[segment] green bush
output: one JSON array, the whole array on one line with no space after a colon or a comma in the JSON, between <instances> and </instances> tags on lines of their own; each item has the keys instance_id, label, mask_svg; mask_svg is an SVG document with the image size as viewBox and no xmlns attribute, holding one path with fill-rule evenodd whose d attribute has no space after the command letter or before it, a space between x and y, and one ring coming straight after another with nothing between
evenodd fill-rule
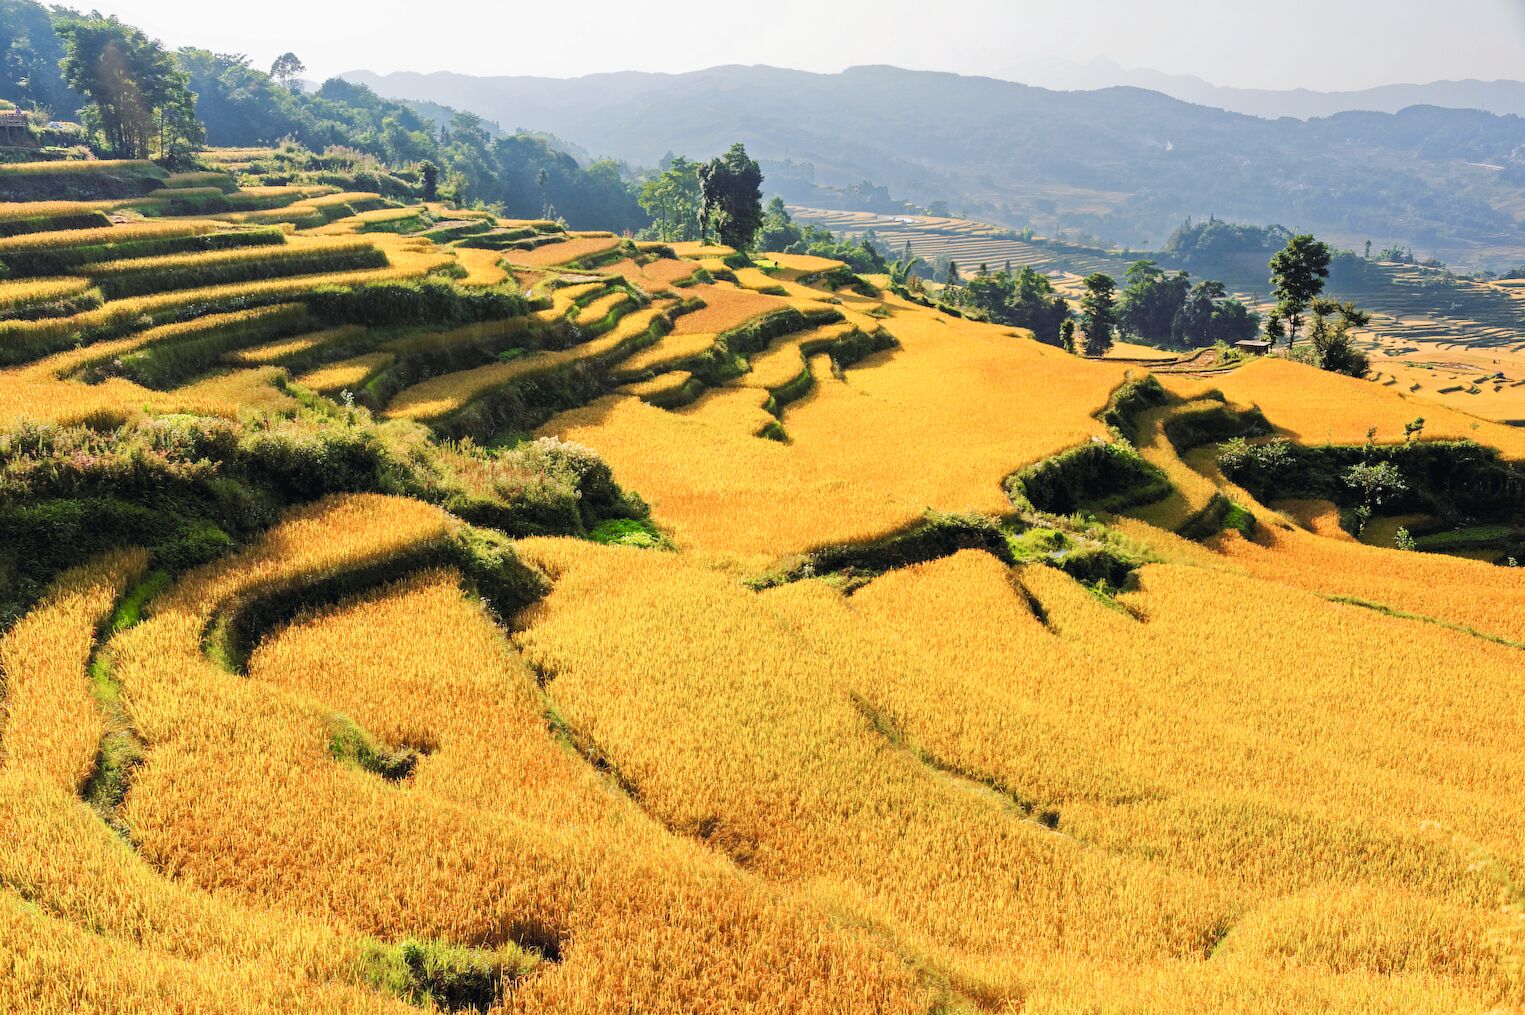
<instances>
[{"instance_id":1,"label":"green bush","mask_svg":"<svg viewBox=\"0 0 1525 1015\"><path fill-rule=\"evenodd\" d=\"M289 248L272 251L268 257L254 257L225 262L197 261L172 266L150 265L96 276L97 283L111 300L181 289L190 289L303 275L387 267L388 262L385 252L376 247L359 246L332 250L297 251Z\"/></svg>"},{"instance_id":2,"label":"green bush","mask_svg":"<svg viewBox=\"0 0 1525 1015\"><path fill-rule=\"evenodd\" d=\"M164 169L149 161L68 161L58 162L11 164L0 166L0 201L11 202L72 200L88 201L141 196L159 188L168 175Z\"/></svg>"},{"instance_id":3,"label":"green bush","mask_svg":"<svg viewBox=\"0 0 1525 1015\"><path fill-rule=\"evenodd\" d=\"M524 297L506 287L465 287L446 280L429 279L368 283L352 286L327 286L314 289L308 303L319 318L330 324L361 324L370 326L466 323L503 319L525 315L531 309Z\"/></svg>"},{"instance_id":4,"label":"green bush","mask_svg":"<svg viewBox=\"0 0 1525 1015\"><path fill-rule=\"evenodd\" d=\"M1141 379L1128 382L1119 387L1112 395L1107 406L1097 415L1099 420L1132 443L1137 444L1141 436L1137 430L1136 421L1138 416L1149 409L1167 405L1173 399L1153 375L1147 375Z\"/></svg>"},{"instance_id":5,"label":"green bush","mask_svg":"<svg viewBox=\"0 0 1525 1015\"><path fill-rule=\"evenodd\" d=\"M537 962L535 957L511 945L492 950L409 940L395 946L377 946L369 957L369 979L380 989L421 1007L451 1011L470 1010L485 1011L493 1007L508 984L533 969ZM551 935L539 935L551 941Z\"/></svg>"},{"instance_id":6,"label":"green bush","mask_svg":"<svg viewBox=\"0 0 1525 1015\"><path fill-rule=\"evenodd\" d=\"M1163 472L1147 462L1128 446L1094 440L1022 469L1006 481L1008 496L1019 509L1055 514L1069 514L1083 509L1115 510L1156 501L1169 494L1172 486Z\"/></svg>"},{"instance_id":7,"label":"green bush","mask_svg":"<svg viewBox=\"0 0 1525 1015\"><path fill-rule=\"evenodd\" d=\"M70 274L83 265L109 261L284 244L286 235L278 226L222 230L211 233L53 247L41 250L11 252L0 258L13 277L26 277Z\"/></svg>"},{"instance_id":8,"label":"green bush","mask_svg":"<svg viewBox=\"0 0 1525 1015\"><path fill-rule=\"evenodd\" d=\"M1503 460L1497 450L1466 441L1417 441L1396 445L1323 445L1309 448L1282 439L1256 444L1238 438L1222 444L1218 462L1225 475L1263 502L1281 499L1322 499L1351 510L1361 505L1361 494L1349 483L1352 467L1391 465L1403 489L1393 489L1380 505L1385 513L1430 513L1456 522L1473 521L1511 522L1525 518L1525 468Z\"/></svg>"},{"instance_id":9,"label":"green bush","mask_svg":"<svg viewBox=\"0 0 1525 1015\"><path fill-rule=\"evenodd\" d=\"M32 216L0 219L0 238L32 233L108 227L112 220L101 210L86 210L60 214Z\"/></svg>"}]
</instances>

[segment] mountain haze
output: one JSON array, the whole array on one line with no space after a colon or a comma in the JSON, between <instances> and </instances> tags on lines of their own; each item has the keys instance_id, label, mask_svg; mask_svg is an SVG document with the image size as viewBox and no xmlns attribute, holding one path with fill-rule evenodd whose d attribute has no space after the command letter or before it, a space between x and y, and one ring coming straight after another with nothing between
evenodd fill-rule
<instances>
[{"instance_id":1,"label":"mountain haze","mask_svg":"<svg viewBox=\"0 0 1525 1015\"><path fill-rule=\"evenodd\" d=\"M1169 73L1147 68L1126 68L1111 60L1099 59L1082 64L1062 61L1047 61L1013 68L1010 77L1057 90L1093 90L1117 86L1144 87L1184 101L1270 119L1289 117L1308 119L1352 111L1395 112L1416 105L1478 110L1501 115L1525 115L1525 82L1510 80L1442 80L1423 83L1396 83L1355 90L1265 89L1223 86L1194 75Z\"/></svg>"},{"instance_id":2,"label":"mountain haze","mask_svg":"<svg viewBox=\"0 0 1525 1015\"><path fill-rule=\"evenodd\" d=\"M549 131L597 154L651 166L669 152L708 157L738 138L766 163L770 187L795 200L810 201L819 187L845 187L868 179L917 204L947 199L957 209L1014 225L1088 232L1122 244L1156 245L1187 215L1271 221L1318 231L1349 243L1398 241L1458 262L1502 261L1525 254L1517 187L1525 180L1525 119L1419 105L1395 113L1347 112L1306 121L1265 119L1183 101L1133 86L1068 93L987 78L869 66L823 75L764 66L728 66L682 74L623 72L568 79L356 72L343 75L390 97L437 102L478 113L503 125Z\"/></svg>"}]
</instances>

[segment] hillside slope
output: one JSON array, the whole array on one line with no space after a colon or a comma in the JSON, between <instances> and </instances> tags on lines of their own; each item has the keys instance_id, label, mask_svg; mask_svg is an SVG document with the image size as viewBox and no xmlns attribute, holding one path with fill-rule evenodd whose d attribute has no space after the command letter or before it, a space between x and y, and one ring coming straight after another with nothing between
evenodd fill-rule
<instances>
[{"instance_id":1,"label":"hillside slope","mask_svg":"<svg viewBox=\"0 0 1525 1015\"><path fill-rule=\"evenodd\" d=\"M1525 432L1277 357L1202 377L1075 357L1015 331L948 315L824 259L659 243L322 186L239 187L238 173L263 153L227 150L187 176L144 163L19 164L0 169L0 198L67 187L71 202L0 201L0 358L0 674L0 1008L6 1011L867 1013L1478 1012L1525 1001L1494 878L1525 863L1518 698L1525 654L1525 569L1397 547L1396 527L1462 555L1525 541Z\"/></svg>"},{"instance_id":2,"label":"hillside slope","mask_svg":"<svg viewBox=\"0 0 1525 1015\"><path fill-rule=\"evenodd\" d=\"M812 204L811 182L844 187L868 179L920 204L944 198L970 213L1052 232L1055 227L1086 230L1134 246L1156 246L1188 215L1283 223L1341 238L1399 240L1451 261L1525 255L1514 192L1523 169L1511 159L1525 141L1525 119L1419 106L1394 114L1350 113L1309 121L1273 121L1192 105L1135 87L1061 93L998 80L882 67L856 67L834 76L762 67L722 67L686 74L613 73L568 80L435 74L346 74L388 96L441 102L513 124L548 130L592 151L650 166L670 150L706 157L739 136L768 166L775 187L792 175L797 189L782 191L799 204Z\"/></svg>"}]
</instances>

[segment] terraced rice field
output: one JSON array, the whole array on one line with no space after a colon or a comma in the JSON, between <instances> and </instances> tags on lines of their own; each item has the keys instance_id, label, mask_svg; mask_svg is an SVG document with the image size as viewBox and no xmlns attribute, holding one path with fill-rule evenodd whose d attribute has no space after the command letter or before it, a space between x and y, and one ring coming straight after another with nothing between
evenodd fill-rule
<instances>
[{"instance_id":1,"label":"terraced rice field","mask_svg":"<svg viewBox=\"0 0 1525 1015\"><path fill-rule=\"evenodd\" d=\"M968 220L909 215L891 216L865 212L842 212L791 206L788 211L796 221L855 237L872 230L883 247L898 256L909 242L912 252L930 263L945 255L957 263L964 274L972 275L982 262L997 271L1010 262L1014 271L1026 266L1048 274L1082 276L1101 271L1121 278L1132 259L1007 237L1008 229Z\"/></svg>"},{"instance_id":2,"label":"terraced rice field","mask_svg":"<svg viewBox=\"0 0 1525 1015\"><path fill-rule=\"evenodd\" d=\"M292 196L276 241L203 258L126 245L246 232L247 223L186 217L104 227L70 207L88 244L51 229L26 250L107 248L75 272L12 280L15 308L73 298L145 259L158 289L58 317L0 323L0 518L25 538L83 504L115 548L67 562L56 538L28 544L61 560L27 600L28 560L0 557L0 591L26 607L0 635L0 1008L6 1011L1030 1013L1496 1011L1525 1004L1493 873L1525 866L1519 697L1525 673L1525 570L1356 542L1333 501L1258 498L1220 472L1216 443L1176 444L1182 421L1263 413L1274 434L1305 445L1405 446L1404 425L1424 415L1423 440L1464 438L1525 462L1525 433L1410 393L1269 358L1207 380L1070 355L1017 333L826 282L838 266L795 259L729 267L740 284L697 275L735 252L683 247L676 256L547 224L472 220L432 204L379 209L339 191ZM163 543L127 507L201 498L252 521ZM362 252L383 264L207 283L228 262L265 274L303 250ZM132 454L113 459L105 442L118 424L144 428ZM35 456L68 423L89 424L55 460ZM426 227L411 235L365 228L406 218ZM41 513L12 490L53 490ZM1206 526L1229 503L1244 517Z\"/></svg>"}]
</instances>

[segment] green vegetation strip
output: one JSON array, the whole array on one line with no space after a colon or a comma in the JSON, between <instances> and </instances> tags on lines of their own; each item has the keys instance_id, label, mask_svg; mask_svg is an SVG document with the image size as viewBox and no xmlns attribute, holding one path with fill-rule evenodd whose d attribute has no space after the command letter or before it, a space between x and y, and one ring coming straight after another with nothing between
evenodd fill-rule
<instances>
[{"instance_id":1,"label":"green vegetation strip","mask_svg":"<svg viewBox=\"0 0 1525 1015\"><path fill-rule=\"evenodd\" d=\"M1479 631L1474 628L1422 615L1399 610L1377 603L1355 597L1343 596L1325 596L1327 600L1335 603L1354 606L1375 611L1394 618L1425 623L1515 649L1525 650L1525 643L1515 641L1498 636Z\"/></svg>"},{"instance_id":2,"label":"green vegetation strip","mask_svg":"<svg viewBox=\"0 0 1525 1015\"><path fill-rule=\"evenodd\" d=\"M90 688L106 722L94 769L81 790L81 796L113 831L126 838L127 829L118 812L129 785L131 770L143 760L143 743L132 728L122 699L120 683L115 678L104 644L112 636L137 624L147 601L168 587L171 578L168 572L160 570L151 573L127 591L97 639L97 647L89 665Z\"/></svg>"}]
</instances>

